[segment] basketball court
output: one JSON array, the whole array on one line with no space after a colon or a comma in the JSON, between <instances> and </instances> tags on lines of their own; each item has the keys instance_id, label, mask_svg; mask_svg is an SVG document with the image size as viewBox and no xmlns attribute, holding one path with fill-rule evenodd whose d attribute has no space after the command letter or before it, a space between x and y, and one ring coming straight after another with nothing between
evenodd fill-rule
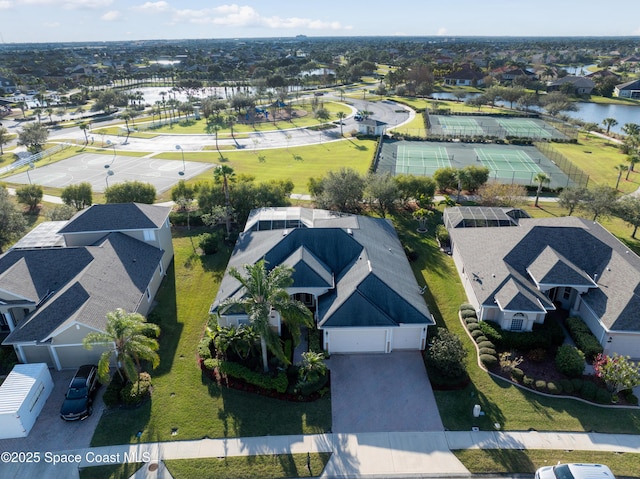
<instances>
[{"instance_id":1,"label":"basketball court","mask_svg":"<svg viewBox=\"0 0 640 479\"><path fill-rule=\"evenodd\" d=\"M158 193L168 190L180 180L193 178L214 167L214 164L188 161L156 159L146 157L116 156L87 153L82 153L71 158L44 166L39 166L33 169L5 178L6 182L22 184L32 183L47 187L63 188L73 184L84 182L90 183L94 192L103 193L106 187L127 181L138 181L152 184Z\"/></svg>"}]
</instances>

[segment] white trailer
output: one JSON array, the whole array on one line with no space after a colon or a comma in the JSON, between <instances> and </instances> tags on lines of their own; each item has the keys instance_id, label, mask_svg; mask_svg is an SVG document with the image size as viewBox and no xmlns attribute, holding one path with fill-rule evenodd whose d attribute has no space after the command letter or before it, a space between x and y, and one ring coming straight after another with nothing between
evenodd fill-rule
<instances>
[{"instance_id":1,"label":"white trailer","mask_svg":"<svg viewBox=\"0 0 640 479\"><path fill-rule=\"evenodd\" d=\"M43 363L35 363L33 364L19 364L15 366L0 387L0 439L26 437L29 433L53 389L53 381L47 365Z\"/></svg>"}]
</instances>

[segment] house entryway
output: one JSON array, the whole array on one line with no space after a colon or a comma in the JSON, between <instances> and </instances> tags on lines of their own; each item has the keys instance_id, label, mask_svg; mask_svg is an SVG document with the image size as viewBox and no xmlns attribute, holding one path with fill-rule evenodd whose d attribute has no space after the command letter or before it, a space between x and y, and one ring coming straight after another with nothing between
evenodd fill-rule
<instances>
[{"instance_id":1,"label":"house entryway","mask_svg":"<svg viewBox=\"0 0 640 479\"><path fill-rule=\"evenodd\" d=\"M333 355L327 363L331 371L332 429L334 433L388 432L427 431L440 431L444 430L435 401L434 395L419 351L396 352L387 354Z\"/></svg>"}]
</instances>

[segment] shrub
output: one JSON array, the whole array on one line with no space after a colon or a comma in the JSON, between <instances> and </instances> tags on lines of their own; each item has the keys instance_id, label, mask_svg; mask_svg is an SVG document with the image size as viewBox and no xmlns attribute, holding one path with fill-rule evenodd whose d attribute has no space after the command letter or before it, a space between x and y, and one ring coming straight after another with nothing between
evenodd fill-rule
<instances>
[{"instance_id":1,"label":"shrub","mask_svg":"<svg viewBox=\"0 0 640 479\"><path fill-rule=\"evenodd\" d=\"M116 406L120 404L120 393L125 383L117 371L111 379L103 395L103 399L104 403L107 407L112 407Z\"/></svg>"},{"instance_id":2,"label":"shrub","mask_svg":"<svg viewBox=\"0 0 640 479\"><path fill-rule=\"evenodd\" d=\"M212 358L212 352L211 347L214 339L208 336L204 336L200 341L197 349L198 355L203 361L207 359Z\"/></svg>"},{"instance_id":3,"label":"shrub","mask_svg":"<svg viewBox=\"0 0 640 479\"><path fill-rule=\"evenodd\" d=\"M578 393L582 390L584 384L584 380L581 378L574 378L570 380L572 384L575 392Z\"/></svg>"},{"instance_id":4,"label":"shrub","mask_svg":"<svg viewBox=\"0 0 640 479\"><path fill-rule=\"evenodd\" d=\"M485 348L496 349L494 344L490 341L485 341L481 342L478 342L478 348L480 349Z\"/></svg>"},{"instance_id":5,"label":"shrub","mask_svg":"<svg viewBox=\"0 0 640 479\"><path fill-rule=\"evenodd\" d=\"M573 394L574 390L574 386L572 381L568 379L563 379L559 381L559 385L561 386L562 390L565 394L569 395Z\"/></svg>"},{"instance_id":6,"label":"shrub","mask_svg":"<svg viewBox=\"0 0 640 479\"><path fill-rule=\"evenodd\" d=\"M489 348L480 348L479 350L479 354L487 354L497 356L497 351L496 353L495 349Z\"/></svg>"},{"instance_id":7,"label":"shrub","mask_svg":"<svg viewBox=\"0 0 640 479\"><path fill-rule=\"evenodd\" d=\"M200 248L201 248L205 255L214 254L218 251L220 239L220 233L208 232L210 233L204 233L198 236L198 244Z\"/></svg>"},{"instance_id":8,"label":"shrub","mask_svg":"<svg viewBox=\"0 0 640 479\"><path fill-rule=\"evenodd\" d=\"M530 361L535 362L541 362L545 360L547 355L547 351L545 349L541 348L536 348L527 352L526 356Z\"/></svg>"},{"instance_id":9,"label":"shrub","mask_svg":"<svg viewBox=\"0 0 640 479\"><path fill-rule=\"evenodd\" d=\"M483 354L484 355L480 355L480 359L483 364L488 368L490 368L498 364L498 359L497 357L493 355Z\"/></svg>"},{"instance_id":10,"label":"shrub","mask_svg":"<svg viewBox=\"0 0 640 479\"><path fill-rule=\"evenodd\" d=\"M407 258L410 262L414 262L418 259L419 255L415 250L415 249L408 245L404 245L404 251Z\"/></svg>"},{"instance_id":11,"label":"shrub","mask_svg":"<svg viewBox=\"0 0 640 479\"><path fill-rule=\"evenodd\" d=\"M519 332L503 330L498 324L492 321L484 321L479 324L488 339L505 349L515 349L521 351L529 351L535 349L546 349L550 347L558 346L563 343L564 338L564 334L561 327L554 321L548 321L541 325L535 324L532 331L528 332Z\"/></svg>"},{"instance_id":12,"label":"shrub","mask_svg":"<svg viewBox=\"0 0 640 479\"><path fill-rule=\"evenodd\" d=\"M549 381L547 384L547 391L551 394L557 395L562 394L563 390L562 386L559 384L554 383L556 382Z\"/></svg>"},{"instance_id":13,"label":"shrub","mask_svg":"<svg viewBox=\"0 0 640 479\"><path fill-rule=\"evenodd\" d=\"M471 336L475 339L481 337L484 339L482 340L486 340L488 339L484 336L482 331L478 329L474 330L473 330L470 332Z\"/></svg>"},{"instance_id":14,"label":"shrub","mask_svg":"<svg viewBox=\"0 0 640 479\"><path fill-rule=\"evenodd\" d=\"M467 325L474 324L478 324L479 322L477 318L475 317L467 317L469 318L464 318L464 320Z\"/></svg>"},{"instance_id":15,"label":"shrub","mask_svg":"<svg viewBox=\"0 0 640 479\"><path fill-rule=\"evenodd\" d=\"M475 310L474 306L468 303L463 303L459 308L460 311L467 309L476 311Z\"/></svg>"},{"instance_id":16,"label":"shrub","mask_svg":"<svg viewBox=\"0 0 640 479\"><path fill-rule=\"evenodd\" d=\"M602 388L598 388L596 394L595 401L600 404L610 404L612 401L612 394L606 389Z\"/></svg>"},{"instance_id":17,"label":"shrub","mask_svg":"<svg viewBox=\"0 0 640 479\"><path fill-rule=\"evenodd\" d=\"M460 313L461 317L464 319L472 317L473 318L477 318L477 315L475 310L462 310Z\"/></svg>"},{"instance_id":18,"label":"shrub","mask_svg":"<svg viewBox=\"0 0 640 479\"><path fill-rule=\"evenodd\" d=\"M145 372L140 373L136 382L125 385L120 393L120 397L124 405L132 406L137 405L144 401L150 394L151 390L151 378L149 374Z\"/></svg>"},{"instance_id":19,"label":"shrub","mask_svg":"<svg viewBox=\"0 0 640 479\"><path fill-rule=\"evenodd\" d=\"M535 380L535 381L534 385L536 390L541 391L543 392L547 390L547 382L544 380Z\"/></svg>"},{"instance_id":20,"label":"shrub","mask_svg":"<svg viewBox=\"0 0 640 479\"><path fill-rule=\"evenodd\" d=\"M477 322L474 322L467 324L467 330L471 333L473 333L475 331L476 331L480 330L480 326Z\"/></svg>"},{"instance_id":21,"label":"shrub","mask_svg":"<svg viewBox=\"0 0 640 479\"><path fill-rule=\"evenodd\" d=\"M477 344L488 342L488 340L483 334L482 336L482 332L479 333L481 334L474 338Z\"/></svg>"},{"instance_id":22,"label":"shrub","mask_svg":"<svg viewBox=\"0 0 640 479\"><path fill-rule=\"evenodd\" d=\"M499 331L501 331L500 327L494 323L490 321L483 321L480 325L482 330L489 339L497 344L500 344L502 340L502 337Z\"/></svg>"},{"instance_id":23,"label":"shrub","mask_svg":"<svg viewBox=\"0 0 640 479\"><path fill-rule=\"evenodd\" d=\"M444 328L438 328L437 332L432 344L426 353L427 364L436 370L440 375L444 377L457 379L466 376L465 361L467 353L462 343L458 337Z\"/></svg>"},{"instance_id":24,"label":"shrub","mask_svg":"<svg viewBox=\"0 0 640 479\"><path fill-rule=\"evenodd\" d=\"M598 388L595 384L589 381L585 381L583 384L581 391L581 396L585 399L591 401L595 399L597 392Z\"/></svg>"},{"instance_id":25,"label":"shrub","mask_svg":"<svg viewBox=\"0 0 640 479\"><path fill-rule=\"evenodd\" d=\"M240 364L229 361L218 361L217 367L221 374L243 380L248 383L264 389L275 389L278 393L283 393L287 390L288 382L285 371L281 371L274 377L269 376L258 372L253 371Z\"/></svg>"},{"instance_id":26,"label":"shrub","mask_svg":"<svg viewBox=\"0 0 640 479\"><path fill-rule=\"evenodd\" d=\"M527 387L532 388L534 384L534 379L530 377L525 375L523 378L523 385Z\"/></svg>"},{"instance_id":27,"label":"shrub","mask_svg":"<svg viewBox=\"0 0 640 479\"><path fill-rule=\"evenodd\" d=\"M630 394L626 394L625 397L626 401L631 405L633 405L637 406L639 402L638 399L639 398L632 393L628 393Z\"/></svg>"},{"instance_id":28,"label":"shrub","mask_svg":"<svg viewBox=\"0 0 640 479\"><path fill-rule=\"evenodd\" d=\"M524 372L519 368L515 368L511 370L511 377L516 381L521 383L524 378Z\"/></svg>"},{"instance_id":29,"label":"shrub","mask_svg":"<svg viewBox=\"0 0 640 479\"><path fill-rule=\"evenodd\" d=\"M603 352L603 349L599 342L582 319L575 317L570 317L565 320L565 324L570 334L576 345L584 354L586 359L590 361L594 359L599 354Z\"/></svg>"},{"instance_id":30,"label":"shrub","mask_svg":"<svg viewBox=\"0 0 640 479\"><path fill-rule=\"evenodd\" d=\"M203 361L204 366L207 370L211 370L215 369L218 365L219 361L216 359L212 358L208 358Z\"/></svg>"},{"instance_id":31,"label":"shrub","mask_svg":"<svg viewBox=\"0 0 640 479\"><path fill-rule=\"evenodd\" d=\"M304 396L308 396L318 391L324 387L327 383L329 379L329 376L325 374L325 375L319 377L312 381L301 383L296 386L296 392Z\"/></svg>"},{"instance_id":32,"label":"shrub","mask_svg":"<svg viewBox=\"0 0 640 479\"><path fill-rule=\"evenodd\" d=\"M571 345L565 344L560 347L556 356L555 361L556 366L559 372L569 377L578 377L582 375L585 367L585 361L583 352Z\"/></svg>"}]
</instances>

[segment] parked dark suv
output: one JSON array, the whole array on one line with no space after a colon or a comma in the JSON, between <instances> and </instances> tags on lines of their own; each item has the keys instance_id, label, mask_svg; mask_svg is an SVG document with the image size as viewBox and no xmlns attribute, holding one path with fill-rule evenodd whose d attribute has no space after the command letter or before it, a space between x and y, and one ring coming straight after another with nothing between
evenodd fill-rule
<instances>
[{"instance_id":1,"label":"parked dark suv","mask_svg":"<svg viewBox=\"0 0 640 479\"><path fill-rule=\"evenodd\" d=\"M95 393L99 385L97 381L97 366L93 365L82 365L76 372L70 384L60 411L61 418L68 421L81 420L89 416L92 412L92 404Z\"/></svg>"}]
</instances>

